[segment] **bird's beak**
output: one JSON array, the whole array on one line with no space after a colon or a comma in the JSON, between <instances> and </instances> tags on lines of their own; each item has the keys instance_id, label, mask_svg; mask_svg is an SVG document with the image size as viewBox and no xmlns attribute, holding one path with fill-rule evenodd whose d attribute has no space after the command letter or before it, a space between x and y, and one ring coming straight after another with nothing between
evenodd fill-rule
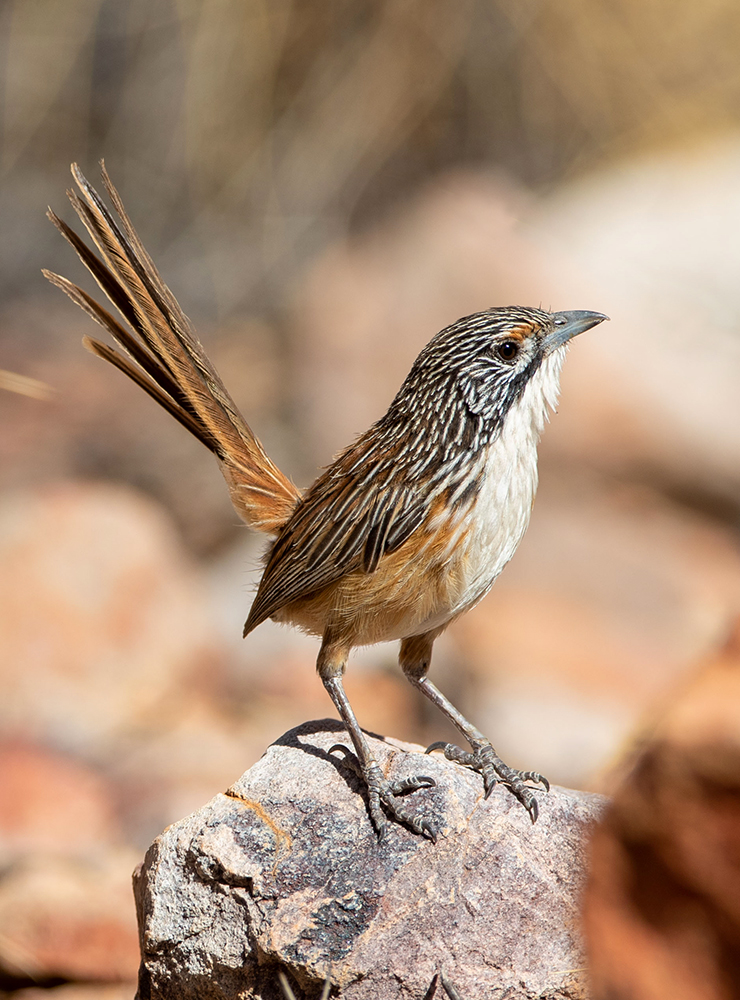
<instances>
[{"instance_id":1,"label":"bird's beak","mask_svg":"<svg viewBox=\"0 0 740 1000\"><path fill-rule=\"evenodd\" d=\"M554 330L543 339L543 345L547 355L576 336L606 320L610 320L608 316L595 312L580 310L564 312L557 312L553 314Z\"/></svg>"}]
</instances>

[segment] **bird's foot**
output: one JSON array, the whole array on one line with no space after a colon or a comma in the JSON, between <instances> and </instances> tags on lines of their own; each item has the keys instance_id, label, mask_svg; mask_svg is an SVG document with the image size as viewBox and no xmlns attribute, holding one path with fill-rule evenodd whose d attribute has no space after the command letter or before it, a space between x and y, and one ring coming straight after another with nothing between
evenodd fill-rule
<instances>
[{"instance_id":1,"label":"bird's foot","mask_svg":"<svg viewBox=\"0 0 740 1000\"><path fill-rule=\"evenodd\" d=\"M499 781L505 785L527 810L533 823L538 819L538 802L532 790L524 782L539 782L548 792L550 787L548 780L537 772L516 770L505 764L488 743L478 746L472 753L465 751L454 745L440 741L430 745L425 752L429 753L438 749L443 751L447 759L471 768L482 774L486 799Z\"/></svg>"},{"instance_id":2,"label":"bird's foot","mask_svg":"<svg viewBox=\"0 0 740 1000\"><path fill-rule=\"evenodd\" d=\"M429 776L419 775L392 781L386 779L375 761L363 767L355 755L344 745L338 744L331 747L329 752L342 751L345 761L366 786L369 814L380 843L385 839L389 828L386 812L391 819L408 827L415 833L435 842L437 834L435 827L427 820L419 818L410 811L399 798L408 793L421 789L436 786L435 780Z\"/></svg>"}]
</instances>

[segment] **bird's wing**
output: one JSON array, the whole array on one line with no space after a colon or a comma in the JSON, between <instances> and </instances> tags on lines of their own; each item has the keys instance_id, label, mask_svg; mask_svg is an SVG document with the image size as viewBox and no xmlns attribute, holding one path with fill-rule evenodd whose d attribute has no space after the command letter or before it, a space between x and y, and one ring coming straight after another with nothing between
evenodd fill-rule
<instances>
[{"instance_id":1,"label":"bird's wing","mask_svg":"<svg viewBox=\"0 0 740 1000\"><path fill-rule=\"evenodd\" d=\"M356 446L337 460L306 493L273 545L257 594L245 626L245 635L283 606L316 593L351 572L373 573L383 556L398 549L423 522L426 510L417 487L393 474L391 462L376 447L356 461Z\"/></svg>"}]
</instances>

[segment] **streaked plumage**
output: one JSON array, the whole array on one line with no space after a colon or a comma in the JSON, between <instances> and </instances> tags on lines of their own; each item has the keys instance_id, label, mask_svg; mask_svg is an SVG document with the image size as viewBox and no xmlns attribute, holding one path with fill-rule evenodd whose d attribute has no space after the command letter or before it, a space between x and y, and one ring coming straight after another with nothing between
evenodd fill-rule
<instances>
[{"instance_id":1,"label":"streaked plumage","mask_svg":"<svg viewBox=\"0 0 740 1000\"><path fill-rule=\"evenodd\" d=\"M434 640L447 624L483 598L518 546L527 525L537 485L536 447L548 412L557 401L560 369L569 339L606 318L594 312L556 313L521 307L491 309L463 318L442 331L422 350L386 414L343 452L303 495L274 465L234 404L183 313L140 242L105 171L104 184L121 223L117 222L75 165L72 172L84 198L69 192L70 200L101 255L97 256L51 211L49 217L72 245L133 333L65 277L44 273L114 337L129 357L85 337L86 346L134 380L217 456L237 512L251 526L276 537L267 554L264 573L245 626L245 635L267 618L292 624L323 638L317 668L349 731L368 790L370 815L380 835L387 825L381 808L419 833L434 837L430 824L411 813L396 796L430 783L423 777L392 786L378 771L343 690L341 678L351 647L391 639L402 639L400 663L408 678L446 713L473 746L473 755L445 745L446 756L482 771L487 795L497 780L503 781L536 818L538 805L525 780L545 780L535 773L514 772L499 759L488 742L426 678Z\"/></svg>"},{"instance_id":2,"label":"streaked plumage","mask_svg":"<svg viewBox=\"0 0 740 1000\"><path fill-rule=\"evenodd\" d=\"M468 316L438 334L422 352L387 413L334 461L302 497L273 546L245 628L245 635L269 616L322 636L328 626L352 646L409 636L443 625L482 598L515 550L527 524L537 482L536 447L548 403L554 406L563 347L543 365L535 350L520 370L491 358L492 335L531 337L533 329L550 329L551 316L539 310L507 309ZM522 411L515 424L507 424L505 418L512 407Z\"/></svg>"}]
</instances>

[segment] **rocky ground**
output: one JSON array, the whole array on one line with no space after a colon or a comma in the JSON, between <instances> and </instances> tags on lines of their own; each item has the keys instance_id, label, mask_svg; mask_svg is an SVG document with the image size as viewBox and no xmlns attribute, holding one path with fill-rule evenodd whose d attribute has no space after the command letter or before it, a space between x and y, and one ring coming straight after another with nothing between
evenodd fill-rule
<instances>
[{"instance_id":1,"label":"rocky ground","mask_svg":"<svg viewBox=\"0 0 740 1000\"><path fill-rule=\"evenodd\" d=\"M173 825L154 843L134 881L144 941L140 991L154 1000L226 1000L235 996L274 997L278 968L288 969L304 996L318 995L327 977L346 1000L390 1000L426 996L440 973L464 996L537 998L541 1000L581 1000L585 992L584 956L578 914L586 869L585 840L604 807L603 797L553 786L548 794L541 790L541 817L534 826L523 808L502 785L484 800L479 776L440 757L424 755L423 747L373 739L370 747L391 781L422 773L435 779L436 785L406 796L406 807L434 824L436 843L394 824L379 845L357 787L356 775L333 748L343 729L331 719L306 724L284 735L239 781L186 820Z\"/></svg>"}]
</instances>

